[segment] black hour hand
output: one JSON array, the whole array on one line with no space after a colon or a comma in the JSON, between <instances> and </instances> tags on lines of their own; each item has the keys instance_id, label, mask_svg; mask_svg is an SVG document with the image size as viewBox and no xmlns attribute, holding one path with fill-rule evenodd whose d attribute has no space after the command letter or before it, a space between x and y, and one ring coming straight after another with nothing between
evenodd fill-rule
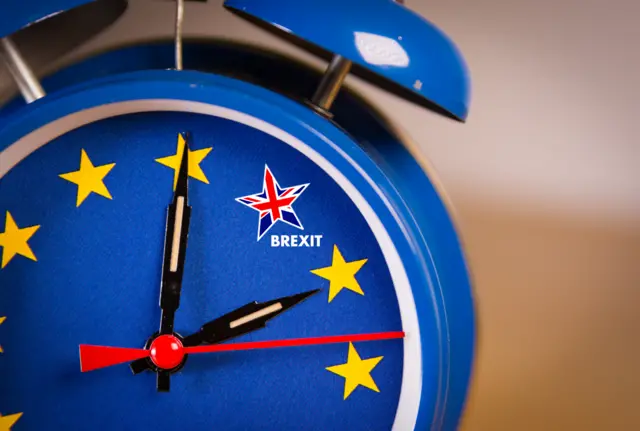
<instances>
[{"instance_id":1,"label":"black hour hand","mask_svg":"<svg viewBox=\"0 0 640 431\"><path fill-rule=\"evenodd\" d=\"M265 327L268 321L301 302L319 291L319 289L309 291L265 302L251 302L206 324L197 332L185 338L183 342L186 347L196 346L202 344L215 344L242 335L246 334Z\"/></svg>"},{"instance_id":2,"label":"black hour hand","mask_svg":"<svg viewBox=\"0 0 640 431\"><path fill-rule=\"evenodd\" d=\"M216 344L238 336L246 334L265 327L268 321L320 291L319 289L309 291L265 302L252 302L207 323L199 331L182 339L184 347L190 347L205 344ZM134 374L138 374L150 368L151 364L146 358L131 363L130 368Z\"/></svg>"}]
</instances>

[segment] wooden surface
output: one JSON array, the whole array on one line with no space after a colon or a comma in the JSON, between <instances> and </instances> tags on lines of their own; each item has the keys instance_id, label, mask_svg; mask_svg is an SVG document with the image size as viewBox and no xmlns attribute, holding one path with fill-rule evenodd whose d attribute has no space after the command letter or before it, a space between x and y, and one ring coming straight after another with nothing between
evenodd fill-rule
<instances>
[{"instance_id":1,"label":"wooden surface","mask_svg":"<svg viewBox=\"0 0 640 431\"><path fill-rule=\"evenodd\" d=\"M640 410L637 405L640 376L639 368L640 359L640 225L616 227L582 222L576 218L560 218L547 215L519 214L502 209L458 204L461 219L460 227L467 246L478 295L480 347L473 388L463 426L463 431L540 430L623 430L640 429Z\"/></svg>"}]
</instances>

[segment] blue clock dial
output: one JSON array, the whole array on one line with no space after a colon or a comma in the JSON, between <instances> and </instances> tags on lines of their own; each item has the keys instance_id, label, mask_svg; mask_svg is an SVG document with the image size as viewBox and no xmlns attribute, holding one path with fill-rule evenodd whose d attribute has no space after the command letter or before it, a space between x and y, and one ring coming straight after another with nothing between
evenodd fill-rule
<instances>
[{"instance_id":1,"label":"blue clock dial","mask_svg":"<svg viewBox=\"0 0 640 431\"><path fill-rule=\"evenodd\" d=\"M81 126L56 137L18 162L0 178L0 346L0 423L11 421L12 430L47 429L139 429L390 430L397 424L402 391L408 392L406 346L412 340L370 334L399 334L404 329L398 290L384 248L363 211L367 203L356 202L341 177L330 174L315 157L239 118L174 112L149 112L111 117ZM80 372L79 345L111 347L135 352L127 361ZM161 326L160 290L165 284L172 288L177 269L182 270L179 303L170 326ZM155 360L148 348L158 333L175 336L186 354L173 363L164 350L175 345L157 346ZM190 352L187 348L214 346L252 345L250 349ZM90 350L92 365L109 362L106 351ZM362 335L367 340L347 339L326 344L328 337ZM202 326L235 312L208 332ZM157 380L161 374L170 375L170 386ZM284 348L272 343L294 339ZM178 191L188 183L188 196Z\"/></svg>"}]
</instances>

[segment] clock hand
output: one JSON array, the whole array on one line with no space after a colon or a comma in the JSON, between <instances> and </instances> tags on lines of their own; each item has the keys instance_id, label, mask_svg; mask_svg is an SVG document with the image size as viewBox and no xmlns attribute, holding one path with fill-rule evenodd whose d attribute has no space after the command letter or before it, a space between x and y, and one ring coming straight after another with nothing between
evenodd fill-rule
<instances>
[{"instance_id":1,"label":"clock hand","mask_svg":"<svg viewBox=\"0 0 640 431\"><path fill-rule=\"evenodd\" d=\"M186 135L185 143L172 203L168 206L165 238L160 299L160 307L162 311L160 334L169 334L173 333L175 313L179 307L189 227L191 208L188 204L188 135Z\"/></svg>"},{"instance_id":2,"label":"clock hand","mask_svg":"<svg viewBox=\"0 0 640 431\"><path fill-rule=\"evenodd\" d=\"M401 331L388 332L329 336L299 338L278 340L260 341L247 342L184 347L184 353L189 354L212 353L217 352L263 349L285 347L293 347L351 342L377 341L382 340L405 338L405 333Z\"/></svg>"},{"instance_id":3,"label":"clock hand","mask_svg":"<svg viewBox=\"0 0 640 431\"><path fill-rule=\"evenodd\" d=\"M315 289L301 293L264 302L252 302L207 323L197 332L184 338L183 343L186 347L196 346L202 344L214 344L249 333L262 328L266 327L267 322L287 310L291 308L320 291L320 289Z\"/></svg>"},{"instance_id":4,"label":"clock hand","mask_svg":"<svg viewBox=\"0 0 640 431\"><path fill-rule=\"evenodd\" d=\"M320 291L320 289L313 290L264 302L252 302L245 305L207 323L197 332L184 338L182 344L188 347L204 344L214 344L252 332L265 327L268 321ZM149 361L145 359L140 359L132 363L130 367L135 375L149 368Z\"/></svg>"},{"instance_id":5,"label":"clock hand","mask_svg":"<svg viewBox=\"0 0 640 431\"><path fill-rule=\"evenodd\" d=\"M164 335L157 338L149 349L136 349L89 345L80 345L80 355L81 371L86 372L124 363L141 358L150 358L159 367L164 365L171 367L177 363L181 363L185 355L207 353L288 347L354 342L377 341L381 340L400 339L405 338L405 333L401 331L329 336L263 341L207 345L184 347L178 338L172 335Z\"/></svg>"},{"instance_id":6,"label":"clock hand","mask_svg":"<svg viewBox=\"0 0 640 431\"><path fill-rule=\"evenodd\" d=\"M168 206L165 239L160 298L161 318L159 335L165 335L173 334L175 314L179 307L189 227L191 208L188 204L188 168L189 136L185 133L185 142L172 203ZM170 377L169 372L159 371L157 377L157 389L164 392L168 391L170 386Z\"/></svg>"}]
</instances>

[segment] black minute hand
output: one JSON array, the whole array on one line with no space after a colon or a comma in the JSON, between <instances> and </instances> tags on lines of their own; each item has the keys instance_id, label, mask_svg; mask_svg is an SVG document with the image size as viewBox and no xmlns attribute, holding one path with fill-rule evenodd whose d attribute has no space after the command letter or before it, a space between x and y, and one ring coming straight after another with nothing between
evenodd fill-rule
<instances>
[{"instance_id":1,"label":"black minute hand","mask_svg":"<svg viewBox=\"0 0 640 431\"><path fill-rule=\"evenodd\" d=\"M164 248L160 300L161 315L160 334L173 334L175 314L180 304L180 300L189 227L191 208L188 204L188 168L189 136L184 134L185 142L172 203L168 206ZM169 391L169 374L165 372L158 372L158 391Z\"/></svg>"},{"instance_id":2,"label":"black minute hand","mask_svg":"<svg viewBox=\"0 0 640 431\"><path fill-rule=\"evenodd\" d=\"M160 307L162 311L160 334L173 334L175 312L179 307L189 227L191 208L188 204L188 135L186 135L185 144L172 203L168 206L164 249L160 301Z\"/></svg>"}]
</instances>

